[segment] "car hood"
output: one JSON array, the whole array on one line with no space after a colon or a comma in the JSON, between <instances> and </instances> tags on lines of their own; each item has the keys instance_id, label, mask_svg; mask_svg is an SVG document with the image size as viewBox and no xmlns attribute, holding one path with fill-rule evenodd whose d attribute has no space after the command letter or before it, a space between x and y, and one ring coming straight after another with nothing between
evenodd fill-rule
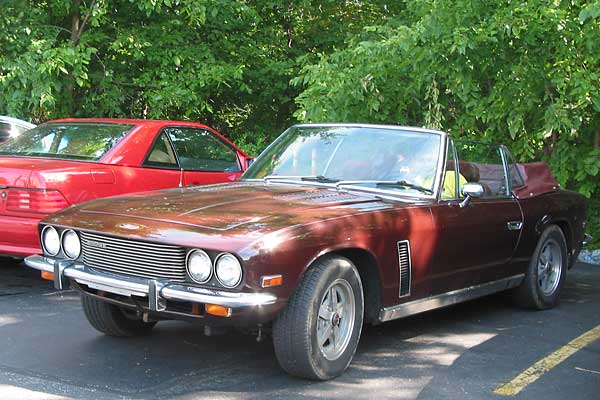
<instances>
[{"instance_id":1,"label":"car hood","mask_svg":"<svg viewBox=\"0 0 600 400\"><path fill-rule=\"evenodd\" d=\"M97 200L77 205L46 218L44 222L112 235L134 237L180 244L195 243L199 238L222 242L225 236L230 241L244 242L281 229L354 214L402 206L384 201L374 196L349 193L330 188L324 188L296 185L266 185L261 182L238 182L232 183L148 192Z\"/></svg>"},{"instance_id":2,"label":"car hood","mask_svg":"<svg viewBox=\"0 0 600 400\"><path fill-rule=\"evenodd\" d=\"M266 185L262 183L233 183L140 193L85 203L79 207L79 213L120 217L163 222L192 226L199 229L219 231L227 231L246 226L261 227L261 223L280 215L300 215L305 211L317 209L327 209L337 205L351 205L359 203L382 203L372 196L364 196L340 192L332 188L319 188L295 185ZM349 211L356 210L350 207Z\"/></svg>"}]
</instances>

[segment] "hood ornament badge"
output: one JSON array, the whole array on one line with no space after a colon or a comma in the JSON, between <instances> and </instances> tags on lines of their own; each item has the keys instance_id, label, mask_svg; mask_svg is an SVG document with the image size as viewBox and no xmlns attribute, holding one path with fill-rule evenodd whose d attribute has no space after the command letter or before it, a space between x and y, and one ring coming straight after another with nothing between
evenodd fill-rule
<instances>
[{"instance_id":1,"label":"hood ornament badge","mask_svg":"<svg viewBox=\"0 0 600 400\"><path fill-rule=\"evenodd\" d=\"M127 230L137 230L141 228L139 225L127 223L122 223L117 225L120 228Z\"/></svg>"}]
</instances>

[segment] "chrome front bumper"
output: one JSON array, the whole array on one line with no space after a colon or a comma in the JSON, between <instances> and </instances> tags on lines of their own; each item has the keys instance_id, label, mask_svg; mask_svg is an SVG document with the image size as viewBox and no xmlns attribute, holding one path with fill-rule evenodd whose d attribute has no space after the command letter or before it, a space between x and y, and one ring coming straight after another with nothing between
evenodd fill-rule
<instances>
[{"instance_id":1,"label":"chrome front bumper","mask_svg":"<svg viewBox=\"0 0 600 400\"><path fill-rule=\"evenodd\" d=\"M58 260L38 255L33 255L25 259L25 263L30 267L42 271L54 273L54 285L56 289L63 290L68 289L70 279L94 289L125 296L147 297L149 309L153 311L164 311L166 307L166 300L181 301L218 305L234 309L246 307L257 307L276 303L277 297L271 294L263 293L235 293L195 287L163 280L148 279L108 273L93 269L77 262L65 260Z\"/></svg>"}]
</instances>

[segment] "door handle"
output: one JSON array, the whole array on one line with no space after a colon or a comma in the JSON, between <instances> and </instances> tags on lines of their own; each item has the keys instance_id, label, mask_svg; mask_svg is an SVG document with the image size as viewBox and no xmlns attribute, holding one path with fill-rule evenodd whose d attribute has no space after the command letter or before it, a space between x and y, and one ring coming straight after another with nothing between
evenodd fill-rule
<instances>
[{"instance_id":1,"label":"door handle","mask_svg":"<svg viewBox=\"0 0 600 400\"><path fill-rule=\"evenodd\" d=\"M522 221L511 221L507 222L507 229L512 231L516 231L521 230L523 223Z\"/></svg>"}]
</instances>

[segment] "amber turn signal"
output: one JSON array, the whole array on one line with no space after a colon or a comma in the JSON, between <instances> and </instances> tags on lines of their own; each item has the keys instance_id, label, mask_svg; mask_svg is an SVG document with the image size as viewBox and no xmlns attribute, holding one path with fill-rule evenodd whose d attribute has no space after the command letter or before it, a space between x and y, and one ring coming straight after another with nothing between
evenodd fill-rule
<instances>
[{"instance_id":1,"label":"amber turn signal","mask_svg":"<svg viewBox=\"0 0 600 400\"><path fill-rule=\"evenodd\" d=\"M270 276L263 276L261 279L261 286L264 288L283 285L282 284L283 280L281 275L272 275Z\"/></svg>"},{"instance_id":2,"label":"amber turn signal","mask_svg":"<svg viewBox=\"0 0 600 400\"><path fill-rule=\"evenodd\" d=\"M41 278L47 280L53 281L55 277L54 273L53 273L46 271L41 271Z\"/></svg>"},{"instance_id":3,"label":"amber turn signal","mask_svg":"<svg viewBox=\"0 0 600 400\"><path fill-rule=\"evenodd\" d=\"M206 303L205 308L206 313L211 315L223 317L230 317L231 315L231 310L230 308L218 305L211 304L207 304Z\"/></svg>"}]
</instances>

